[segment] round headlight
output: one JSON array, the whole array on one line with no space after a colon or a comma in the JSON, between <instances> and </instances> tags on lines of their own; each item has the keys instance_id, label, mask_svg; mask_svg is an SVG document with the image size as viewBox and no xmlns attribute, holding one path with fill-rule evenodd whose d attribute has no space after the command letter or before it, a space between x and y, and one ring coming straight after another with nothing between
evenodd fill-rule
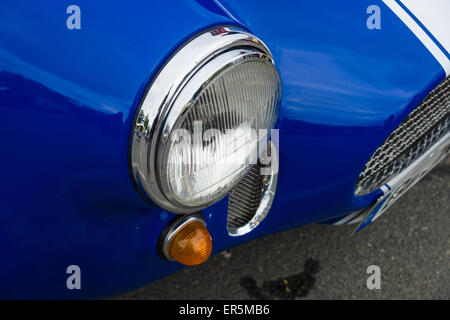
<instances>
[{"instance_id":1,"label":"round headlight","mask_svg":"<svg viewBox=\"0 0 450 320\"><path fill-rule=\"evenodd\" d=\"M257 38L239 29L229 27L209 30L192 39L178 50L168 61L150 85L138 111L133 130L131 145L131 172L135 183L142 194L167 210L176 213L190 213L210 205L224 196L239 182L257 160L267 141L269 129L273 128L278 114L281 97L280 77L267 47Z\"/></svg>"}]
</instances>

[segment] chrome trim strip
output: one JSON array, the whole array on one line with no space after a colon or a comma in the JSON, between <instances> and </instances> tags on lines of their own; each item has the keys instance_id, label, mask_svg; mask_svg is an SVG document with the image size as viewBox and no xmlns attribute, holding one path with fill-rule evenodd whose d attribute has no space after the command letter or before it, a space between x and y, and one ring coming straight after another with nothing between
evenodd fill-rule
<instances>
[{"instance_id":1,"label":"chrome trim strip","mask_svg":"<svg viewBox=\"0 0 450 320\"><path fill-rule=\"evenodd\" d=\"M357 232L378 218L399 198L414 185L433 168L448 154L450 153L450 132L449 132L444 136L422 155L418 158L409 166L383 186L380 189L383 193L372 206L365 210L363 214L364 218L360 225L356 228L355 232Z\"/></svg>"},{"instance_id":2,"label":"chrome trim strip","mask_svg":"<svg viewBox=\"0 0 450 320\"><path fill-rule=\"evenodd\" d=\"M334 225L342 225L356 223L355 218L363 212L360 210L358 211L353 211L346 215L341 219L333 224Z\"/></svg>"}]
</instances>

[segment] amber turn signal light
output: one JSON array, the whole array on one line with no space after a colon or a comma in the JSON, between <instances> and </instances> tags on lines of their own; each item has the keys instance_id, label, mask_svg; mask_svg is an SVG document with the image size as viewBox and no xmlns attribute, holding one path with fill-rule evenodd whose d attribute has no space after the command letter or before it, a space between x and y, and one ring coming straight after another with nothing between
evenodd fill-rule
<instances>
[{"instance_id":1,"label":"amber turn signal light","mask_svg":"<svg viewBox=\"0 0 450 320\"><path fill-rule=\"evenodd\" d=\"M206 224L200 215L188 215L177 219L163 235L162 250L165 257L170 260L176 261L182 264L191 266L200 264L206 261L210 256L212 249L212 241L211 236L206 227Z\"/></svg>"}]
</instances>

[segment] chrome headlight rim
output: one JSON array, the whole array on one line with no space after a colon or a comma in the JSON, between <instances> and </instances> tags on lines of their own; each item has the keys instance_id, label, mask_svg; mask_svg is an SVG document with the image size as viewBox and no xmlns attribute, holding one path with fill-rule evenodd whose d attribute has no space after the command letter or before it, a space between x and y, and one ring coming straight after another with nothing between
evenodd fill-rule
<instances>
[{"instance_id":1,"label":"chrome headlight rim","mask_svg":"<svg viewBox=\"0 0 450 320\"><path fill-rule=\"evenodd\" d=\"M166 182L162 177L165 173L167 153L170 148L166 148L170 133L177 119L189 109L185 107L174 110L173 107L182 92L199 70L209 65L212 71L216 65L218 57L230 57L224 66L239 62L243 59L249 59L254 58L263 59L276 68L270 51L264 43L253 35L242 29L234 26L216 26L202 32L185 43L169 57L156 74L148 86L137 110L133 125L130 139L129 168L131 179L139 193L145 200L173 213L186 214L202 210L226 195L200 206L188 206L178 201L172 196ZM148 120L143 133L137 138L135 132L140 117ZM139 142L135 139L145 139L145 143ZM198 87L196 95L203 89ZM172 116L172 121L168 121L168 116ZM161 154L159 150L166 150ZM203 87L208 84L204 82Z\"/></svg>"}]
</instances>

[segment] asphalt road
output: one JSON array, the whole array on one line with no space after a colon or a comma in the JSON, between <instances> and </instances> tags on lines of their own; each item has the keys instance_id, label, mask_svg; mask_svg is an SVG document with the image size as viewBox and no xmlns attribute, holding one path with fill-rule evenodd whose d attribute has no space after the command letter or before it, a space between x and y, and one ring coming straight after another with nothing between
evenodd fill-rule
<instances>
[{"instance_id":1,"label":"asphalt road","mask_svg":"<svg viewBox=\"0 0 450 320\"><path fill-rule=\"evenodd\" d=\"M287 231L256 240L232 249L229 253L223 253L215 256L202 265L185 269L164 279L131 292L115 297L121 299L251 299L256 298L279 299L450 299L450 157L448 157L399 200L378 220L355 236L349 237L355 226L342 226L314 225ZM378 265L381 271L381 289L369 290L366 285L369 265Z\"/></svg>"}]
</instances>

